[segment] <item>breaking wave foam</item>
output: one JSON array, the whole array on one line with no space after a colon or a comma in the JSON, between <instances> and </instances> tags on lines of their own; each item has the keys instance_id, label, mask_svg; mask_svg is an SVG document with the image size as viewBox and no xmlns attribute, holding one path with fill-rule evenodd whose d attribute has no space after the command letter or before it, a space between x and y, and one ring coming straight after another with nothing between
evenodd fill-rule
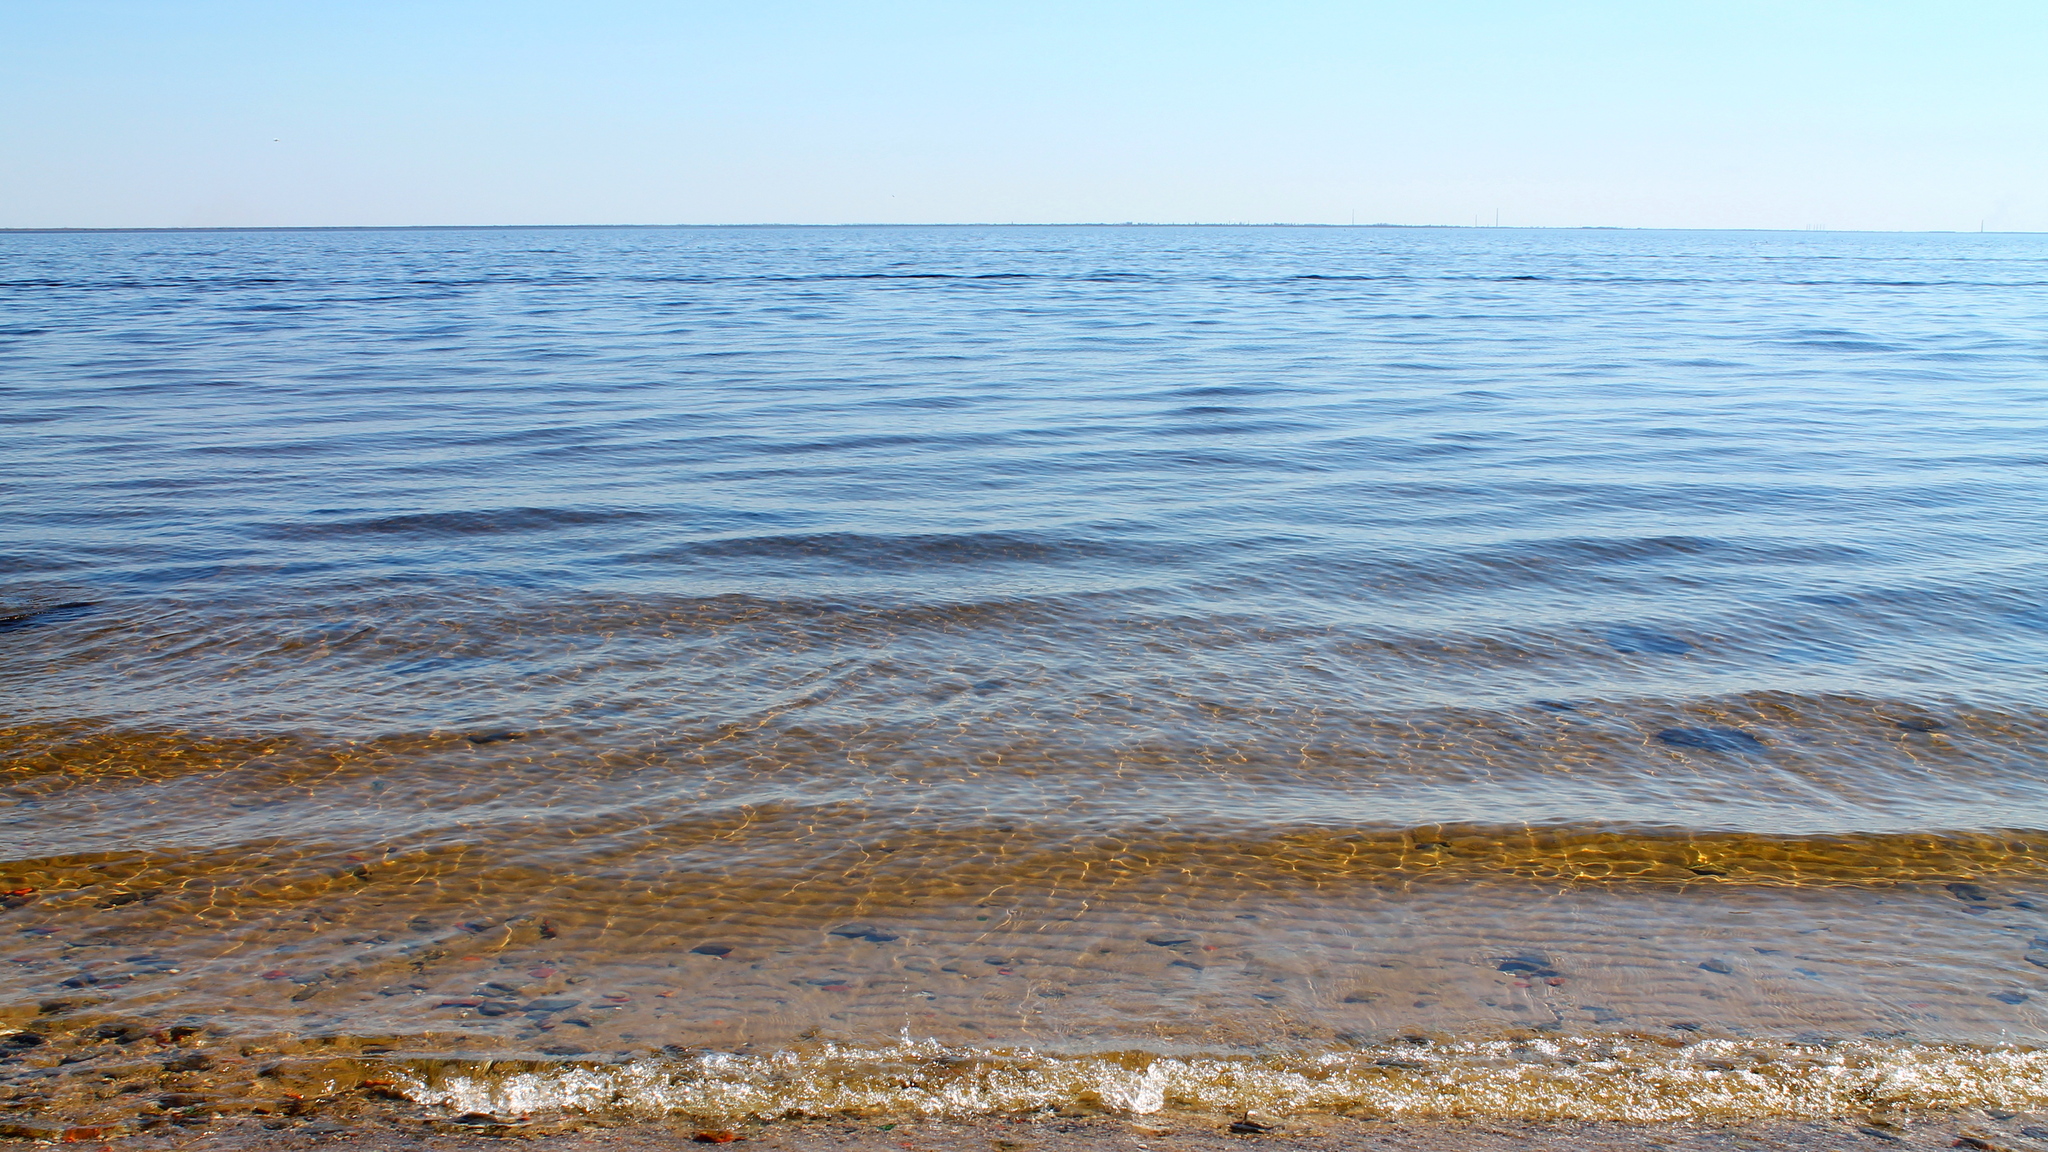
<instances>
[{"instance_id":1,"label":"breaking wave foam","mask_svg":"<svg viewBox=\"0 0 2048 1152\"><path fill-rule=\"evenodd\" d=\"M955 1118L1058 1109L1144 1115L1165 1111L1215 1113L1338 1113L1396 1118L1659 1121L1838 1116L1980 1106L2023 1110L2048 1105L2048 1051L1852 1041L1828 1046L1710 1039L1677 1046L1649 1039L1571 1039L1487 1040L1257 1056L1115 1053L1060 1055L1025 1049L977 1050L913 1041L887 1046L830 1045L763 1055L712 1053L601 1064L538 1061L409 1061L396 1082L416 1102L502 1116L550 1112L769 1119L808 1116L898 1115Z\"/></svg>"}]
</instances>

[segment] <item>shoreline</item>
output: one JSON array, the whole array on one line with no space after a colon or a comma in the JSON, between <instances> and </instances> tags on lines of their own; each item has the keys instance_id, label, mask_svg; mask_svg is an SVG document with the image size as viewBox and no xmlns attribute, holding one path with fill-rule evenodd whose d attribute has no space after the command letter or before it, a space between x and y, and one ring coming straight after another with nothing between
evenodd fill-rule
<instances>
[{"instance_id":1,"label":"shoreline","mask_svg":"<svg viewBox=\"0 0 2048 1152\"><path fill-rule=\"evenodd\" d=\"M0 1129L0 1150L54 1142L107 1146L144 1152L268 1152L330 1146L338 1142L378 1152L470 1152L503 1147L506 1139L532 1140L552 1152L661 1152L729 1142L785 1152L1096 1152L1100 1150L1218 1152L1443 1152L1450 1148L1482 1152L1603 1152L1650 1148L1684 1152L1732 1149L1849 1149L1958 1147L2013 1152L2048 1146L2048 1114L1972 1110L1910 1117L1877 1115L1826 1120L1757 1119L1737 1123L1453 1120L1395 1121L1336 1117L1258 1118L1252 1121L1180 1113L1138 1119L1045 1116L901 1122L794 1120L711 1129L682 1124L609 1125L583 1119L489 1124L466 1118L385 1118L354 1116L169 1124L132 1132L17 1123Z\"/></svg>"},{"instance_id":2,"label":"shoreline","mask_svg":"<svg viewBox=\"0 0 2048 1152\"><path fill-rule=\"evenodd\" d=\"M2048 1141L2048 1054L2034 1049L1961 1046L1778 1045L1722 1040L1638 1048L1564 1040L1359 1050L1350 1060L1201 1060L1126 1053L1085 1060L914 1045L852 1054L827 1045L808 1060L788 1052L756 1058L716 1052L695 1057L437 1058L315 1044L295 1056L182 1028L146 1035L110 1024L76 1038L20 1032L7 1036L0 1082L0 1137L73 1143L135 1139L144 1147L212 1135L265 1149L303 1137L374 1131L382 1147L414 1147L421 1138L569 1137L583 1131L636 1132L655 1142L726 1143L744 1138L797 1149L840 1147L866 1132L885 1149L978 1147L1021 1125L1051 1138L1079 1131L1144 1138L1294 1140L1302 1147L1351 1147L1364 1140L1436 1148L1450 1135L1514 1133L1517 1148L1540 1136L1558 1147L1582 1147L1587 1133L1800 1133L1803 1145L1825 1137L1900 1144L1908 1131L1955 1128L1947 1141ZM836 1143L803 1143L823 1131Z\"/></svg>"}]
</instances>

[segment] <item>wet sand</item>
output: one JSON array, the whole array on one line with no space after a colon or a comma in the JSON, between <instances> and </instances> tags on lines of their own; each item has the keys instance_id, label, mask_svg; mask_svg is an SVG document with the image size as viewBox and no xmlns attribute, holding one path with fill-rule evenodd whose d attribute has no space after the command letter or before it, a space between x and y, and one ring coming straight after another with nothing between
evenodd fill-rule
<instances>
[{"instance_id":1,"label":"wet sand","mask_svg":"<svg viewBox=\"0 0 2048 1152\"><path fill-rule=\"evenodd\" d=\"M871 1070L863 1092L842 1095L843 1106L765 1116L738 1110L632 1114L661 1096L658 1084L604 1081L602 1065L558 1068L584 1085L580 1105L533 1091L534 1061L485 1062L471 1070L343 1053L344 1045L307 1042L296 1057L206 1041L196 1030L174 1030L83 1045L58 1037L24 1048L17 1032L0 1058L0 1148L17 1141L136 1149L294 1149L343 1141L385 1152L483 1147L508 1139L535 1139L548 1148L661 1148L731 1143L801 1152L874 1148L877 1152L1061 1152L1065 1149L1489 1149L1970 1147L1984 1149L2048 1149L2048 1076L2029 1050L1955 1049L1947 1061L1871 1063L1872 1054L1813 1047L1803 1068L1778 1067L1706 1044L1674 1051L1687 1066L1583 1068L1585 1074L1611 1083L1604 1094L1545 1092L1545 1070L1508 1061L1468 1066L1429 1111L1401 1094L1324 1109L1145 1103L1120 1106L1105 1091L1040 1093L1037 1104L935 1114L929 1074L906 1063ZM1378 1071L1394 1081L1420 1073L1428 1053L1418 1047L1416 1062L1382 1059ZM954 1060L947 1075L998 1084L1006 1071ZM802 1068L741 1074L727 1089L804 1076ZM495 1068L495 1086L446 1089ZM1520 1113L1501 1112L1505 1097Z\"/></svg>"},{"instance_id":2,"label":"wet sand","mask_svg":"<svg viewBox=\"0 0 2048 1152\"><path fill-rule=\"evenodd\" d=\"M781 1152L1144 1152L1350 1152L1443 1152L1454 1149L1475 1152L1621 1152L1625 1150L1895 1149L1968 1148L2017 1152L2048 1147L2048 1115L1973 1111L1952 1114L1854 1117L1821 1121L1755 1120L1735 1125L1586 1123L1398 1122L1343 1118L1261 1118L1268 1131L1253 1131L1245 1121L1212 1116L1149 1117L1137 1122L1113 1119L1043 1117L907 1123L787 1122L725 1130L646 1125L605 1127L536 1122L490 1125L445 1117L281 1119L162 1126L130 1134L50 1126L29 1138L30 1123L14 1125L15 1139L0 1139L0 1149L26 1149L52 1141L117 1147L125 1152L266 1152L346 1146L372 1152L467 1152L503 1148L505 1140L524 1138L548 1152L664 1152L726 1142Z\"/></svg>"}]
</instances>

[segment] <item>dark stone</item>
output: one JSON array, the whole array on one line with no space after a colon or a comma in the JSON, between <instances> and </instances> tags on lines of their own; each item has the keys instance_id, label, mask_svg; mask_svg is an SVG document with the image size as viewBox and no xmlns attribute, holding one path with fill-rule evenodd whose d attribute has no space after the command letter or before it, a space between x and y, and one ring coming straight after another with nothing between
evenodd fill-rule
<instances>
[{"instance_id":1,"label":"dark stone","mask_svg":"<svg viewBox=\"0 0 2048 1152\"><path fill-rule=\"evenodd\" d=\"M705 943L689 949L690 953L715 957L722 957L729 954L734 950L729 946L719 944Z\"/></svg>"},{"instance_id":2,"label":"dark stone","mask_svg":"<svg viewBox=\"0 0 2048 1152\"><path fill-rule=\"evenodd\" d=\"M500 1001L487 1001L477 1006L475 1010L481 1015L489 1017L496 1017L506 1015L519 1010L516 1005Z\"/></svg>"},{"instance_id":3,"label":"dark stone","mask_svg":"<svg viewBox=\"0 0 2048 1152\"><path fill-rule=\"evenodd\" d=\"M516 987L505 984L501 982L493 981L484 983L481 987L506 996L516 996L521 994L522 990Z\"/></svg>"},{"instance_id":4,"label":"dark stone","mask_svg":"<svg viewBox=\"0 0 2048 1152\"><path fill-rule=\"evenodd\" d=\"M1726 728L1670 728L1656 732L1656 738L1665 744L1676 747L1725 752L1748 752L1764 750L1767 746L1756 737L1740 729Z\"/></svg>"},{"instance_id":5,"label":"dark stone","mask_svg":"<svg viewBox=\"0 0 2048 1152\"><path fill-rule=\"evenodd\" d=\"M991 966L1006 966L1012 964L1012 960L1004 958L990 957L984 959L984 963Z\"/></svg>"},{"instance_id":6,"label":"dark stone","mask_svg":"<svg viewBox=\"0 0 2048 1152\"><path fill-rule=\"evenodd\" d=\"M1272 1127L1246 1119L1234 1122L1229 1126L1228 1131L1234 1134L1260 1134L1272 1131Z\"/></svg>"},{"instance_id":7,"label":"dark stone","mask_svg":"<svg viewBox=\"0 0 2048 1152\"><path fill-rule=\"evenodd\" d=\"M1546 978L1562 975L1539 957L1508 957L1497 962L1497 971L1514 976Z\"/></svg>"},{"instance_id":8,"label":"dark stone","mask_svg":"<svg viewBox=\"0 0 2048 1152\"><path fill-rule=\"evenodd\" d=\"M875 926L856 923L829 930L828 934L849 939L856 939L879 943L884 943L900 939L897 935Z\"/></svg>"},{"instance_id":9,"label":"dark stone","mask_svg":"<svg viewBox=\"0 0 2048 1152\"><path fill-rule=\"evenodd\" d=\"M537 999L526 1005L522 1011L528 1012L549 1013L564 1011L578 1005L582 1001L575 999Z\"/></svg>"},{"instance_id":10,"label":"dark stone","mask_svg":"<svg viewBox=\"0 0 2048 1152\"><path fill-rule=\"evenodd\" d=\"M1988 994L1991 998L2010 1005L2016 1005L2026 1001L2030 998L2028 993L2013 991L2001 991Z\"/></svg>"},{"instance_id":11,"label":"dark stone","mask_svg":"<svg viewBox=\"0 0 2048 1152\"><path fill-rule=\"evenodd\" d=\"M1700 969L1717 974L1732 974L1733 970L1727 963L1718 959L1711 959L1698 964Z\"/></svg>"},{"instance_id":12,"label":"dark stone","mask_svg":"<svg viewBox=\"0 0 2048 1152\"><path fill-rule=\"evenodd\" d=\"M1154 946L1171 947L1191 943L1194 938L1190 937L1162 934L1148 937L1145 942Z\"/></svg>"},{"instance_id":13,"label":"dark stone","mask_svg":"<svg viewBox=\"0 0 2048 1152\"><path fill-rule=\"evenodd\" d=\"M1606 638L1611 647L1620 652L1629 653L1681 654L1690 651L1693 646L1688 642L1660 631L1632 626L1624 626L1608 631Z\"/></svg>"},{"instance_id":14,"label":"dark stone","mask_svg":"<svg viewBox=\"0 0 2048 1152\"><path fill-rule=\"evenodd\" d=\"M455 1124L481 1126L488 1125L497 1125L503 1122L497 1118L487 1114L471 1112L456 1116L450 1122Z\"/></svg>"},{"instance_id":15,"label":"dark stone","mask_svg":"<svg viewBox=\"0 0 2048 1152\"><path fill-rule=\"evenodd\" d=\"M46 1043L46 1037L30 1032L16 1032L0 1040L0 1046L17 1049L27 1049L37 1047Z\"/></svg>"},{"instance_id":16,"label":"dark stone","mask_svg":"<svg viewBox=\"0 0 2048 1152\"><path fill-rule=\"evenodd\" d=\"M1902 1143L1902 1137L1868 1125L1864 1125L1857 1128L1858 1132L1876 1139L1890 1143Z\"/></svg>"},{"instance_id":17,"label":"dark stone","mask_svg":"<svg viewBox=\"0 0 2048 1152\"><path fill-rule=\"evenodd\" d=\"M1947 726L1944 722L1931 718L1909 718L1895 721L1895 726L1900 729L1915 732L1930 732L1944 730Z\"/></svg>"},{"instance_id":18,"label":"dark stone","mask_svg":"<svg viewBox=\"0 0 2048 1152\"><path fill-rule=\"evenodd\" d=\"M1176 959L1168 965L1172 967L1181 967L1190 969L1196 971L1203 971L1202 964L1184 959Z\"/></svg>"},{"instance_id":19,"label":"dark stone","mask_svg":"<svg viewBox=\"0 0 2048 1152\"><path fill-rule=\"evenodd\" d=\"M510 731L496 731L492 732L468 734L465 738L474 745L486 745L494 743L518 740L523 738L526 733Z\"/></svg>"},{"instance_id":20,"label":"dark stone","mask_svg":"<svg viewBox=\"0 0 2048 1152\"><path fill-rule=\"evenodd\" d=\"M557 1056L577 1056L587 1054L589 1050L580 1046L564 1044L557 1044L540 1047L540 1052L546 1055Z\"/></svg>"},{"instance_id":21,"label":"dark stone","mask_svg":"<svg viewBox=\"0 0 2048 1152\"><path fill-rule=\"evenodd\" d=\"M177 1072L204 1071L212 1066L212 1058L202 1053L194 1053L185 1056L166 1061L164 1067L166 1071Z\"/></svg>"},{"instance_id":22,"label":"dark stone","mask_svg":"<svg viewBox=\"0 0 2048 1152\"><path fill-rule=\"evenodd\" d=\"M1973 903L1984 902L1989 899L1989 894L1980 886L1974 884L1957 882L1945 884L1945 888L1958 899Z\"/></svg>"}]
</instances>

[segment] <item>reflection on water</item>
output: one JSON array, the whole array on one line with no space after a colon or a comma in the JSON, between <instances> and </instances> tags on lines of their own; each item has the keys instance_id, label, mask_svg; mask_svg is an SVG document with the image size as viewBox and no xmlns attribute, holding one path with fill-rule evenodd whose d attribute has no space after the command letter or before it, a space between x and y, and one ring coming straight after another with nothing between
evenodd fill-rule
<instances>
[{"instance_id":1,"label":"reflection on water","mask_svg":"<svg viewBox=\"0 0 2048 1152\"><path fill-rule=\"evenodd\" d=\"M2048 248L2034 238L1277 230L799 230L8 237L7 422L30 434L0 465L14 497L0 514L0 786L0 1022L11 1068L95 1068L168 1028L231 1069L234 1051L328 1045L359 1079L406 1053L405 1092L475 1110L567 1105L708 1114L1184 1107L1603 1117L1833 1114L1854 1099L2032 1101L2032 1054L1960 1045L2039 1042L2047 996L2047 597L2036 558L2041 400L2033 335Z\"/></svg>"}]
</instances>

